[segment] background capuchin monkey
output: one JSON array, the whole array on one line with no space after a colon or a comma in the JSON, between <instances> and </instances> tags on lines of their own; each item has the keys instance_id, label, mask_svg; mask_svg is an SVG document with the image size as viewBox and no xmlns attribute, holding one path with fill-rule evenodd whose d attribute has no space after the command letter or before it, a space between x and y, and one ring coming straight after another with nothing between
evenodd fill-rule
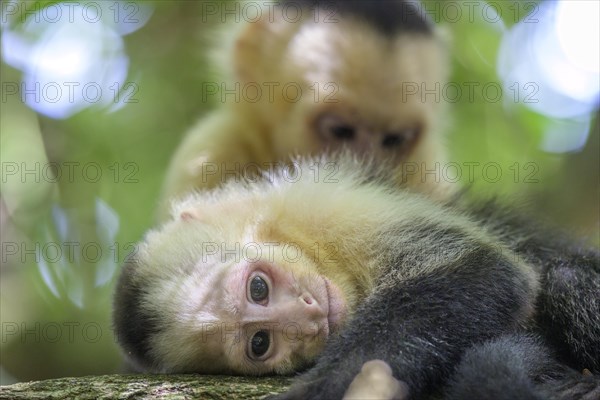
<instances>
[{"instance_id":1,"label":"background capuchin monkey","mask_svg":"<svg viewBox=\"0 0 600 400\"><path fill-rule=\"evenodd\" d=\"M600 393L600 379L571 369L566 364L598 373L600 344L596 294L600 285L599 257L595 251L579 249L501 211L491 215L489 204L466 214L455 206L443 206L421 195L397 190L385 164L372 167L347 156L338 160L310 159L251 184L232 181L217 190L198 193L175 205L172 218L158 229L150 231L126 264L117 286L114 320L118 339L132 363L141 369L158 372L189 372L257 375L297 371L317 362L281 399L320 399L361 398L369 387L384 387L383 398L427 398L439 395L451 399L478 398L579 399ZM589 280L563 283L578 288L565 312L552 320L550 331L543 322L560 302L564 287L540 291L540 281L566 268L569 272L584 268ZM565 331L570 338L560 364L542 341L553 343L556 333Z\"/></svg>"},{"instance_id":2,"label":"background capuchin monkey","mask_svg":"<svg viewBox=\"0 0 600 400\"><path fill-rule=\"evenodd\" d=\"M399 183L439 198L445 197L451 184L422 181L420 174L407 174L402 167L402 162L445 162L445 143L440 131L440 122L445 120L443 101L424 102L420 91L434 88L447 80L449 62L441 35L414 2L400 0L378 1L325 1L317 2L302 0L278 2L278 6L263 9L260 20L244 23L226 43L219 43L221 82L206 82L202 95L206 99L217 99L219 106L190 130L172 160L164 188L162 206L167 208L170 198L186 193L193 188L212 188L237 175L252 176L272 167L274 163L289 162L291 155L307 155L347 147L359 154L368 153L377 160L389 160Z\"/></svg>"}]
</instances>

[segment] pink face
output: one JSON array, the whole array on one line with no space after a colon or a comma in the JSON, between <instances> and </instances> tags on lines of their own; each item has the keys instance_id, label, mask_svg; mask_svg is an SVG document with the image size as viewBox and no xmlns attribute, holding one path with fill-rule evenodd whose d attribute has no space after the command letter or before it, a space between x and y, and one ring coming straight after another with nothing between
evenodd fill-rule
<instances>
[{"instance_id":1,"label":"pink face","mask_svg":"<svg viewBox=\"0 0 600 400\"><path fill-rule=\"evenodd\" d=\"M205 325L201 337L203 352L226 370L233 372L259 374L276 372L285 373L311 362L322 349L329 334L338 330L346 312L345 304L340 290L326 278L316 273L294 273L293 265L284 267L266 262L249 263L244 262L231 266L221 277L221 281L211 287L203 312L213 314L215 322Z\"/></svg>"}]
</instances>

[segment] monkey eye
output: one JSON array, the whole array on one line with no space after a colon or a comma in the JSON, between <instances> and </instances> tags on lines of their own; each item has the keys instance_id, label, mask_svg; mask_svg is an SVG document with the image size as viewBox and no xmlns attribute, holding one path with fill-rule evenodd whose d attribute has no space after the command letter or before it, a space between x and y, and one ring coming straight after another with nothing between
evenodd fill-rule
<instances>
[{"instance_id":1,"label":"monkey eye","mask_svg":"<svg viewBox=\"0 0 600 400\"><path fill-rule=\"evenodd\" d=\"M264 279L257 275L252 278L250 282L250 287L249 289L250 297L253 301L258 303L262 302L268 298L269 291L268 286Z\"/></svg>"},{"instance_id":2,"label":"monkey eye","mask_svg":"<svg viewBox=\"0 0 600 400\"><path fill-rule=\"evenodd\" d=\"M254 334L250 341L250 358L259 358L266 354L269 348L270 344L270 339L268 331L264 330L260 330Z\"/></svg>"},{"instance_id":3,"label":"monkey eye","mask_svg":"<svg viewBox=\"0 0 600 400\"><path fill-rule=\"evenodd\" d=\"M395 134L389 134L384 136L382 143L382 147L387 148L391 148L399 146L404 142L404 138L402 136Z\"/></svg>"},{"instance_id":4,"label":"monkey eye","mask_svg":"<svg viewBox=\"0 0 600 400\"><path fill-rule=\"evenodd\" d=\"M354 139L355 133L355 128L349 125L341 125L339 126L333 126L330 130L333 137L339 140L350 140Z\"/></svg>"},{"instance_id":5,"label":"monkey eye","mask_svg":"<svg viewBox=\"0 0 600 400\"><path fill-rule=\"evenodd\" d=\"M319 134L324 140L347 141L352 141L356 136L356 128L351 124L347 122L335 115L329 114L325 114L318 119L316 127Z\"/></svg>"},{"instance_id":6,"label":"monkey eye","mask_svg":"<svg viewBox=\"0 0 600 400\"><path fill-rule=\"evenodd\" d=\"M414 141L417 137L420 129L418 128L408 128L397 132L389 133L385 134L381 143L382 147L388 149L396 148L401 146L408 142Z\"/></svg>"}]
</instances>

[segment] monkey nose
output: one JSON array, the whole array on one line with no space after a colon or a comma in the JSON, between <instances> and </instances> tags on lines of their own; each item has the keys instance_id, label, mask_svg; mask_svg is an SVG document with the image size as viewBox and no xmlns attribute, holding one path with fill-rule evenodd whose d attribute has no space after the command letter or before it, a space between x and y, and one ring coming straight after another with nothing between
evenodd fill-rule
<instances>
[{"instance_id":1,"label":"monkey nose","mask_svg":"<svg viewBox=\"0 0 600 400\"><path fill-rule=\"evenodd\" d=\"M299 303L302 308L304 313L311 319L316 318L321 318L324 314L323 308L315 298L309 293L303 293L299 298Z\"/></svg>"}]
</instances>

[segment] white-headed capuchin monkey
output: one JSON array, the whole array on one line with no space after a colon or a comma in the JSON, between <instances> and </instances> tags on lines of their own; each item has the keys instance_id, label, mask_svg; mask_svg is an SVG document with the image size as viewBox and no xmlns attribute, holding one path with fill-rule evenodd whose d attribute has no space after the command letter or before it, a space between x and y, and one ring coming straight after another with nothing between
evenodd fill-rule
<instances>
[{"instance_id":1,"label":"white-headed capuchin monkey","mask_svg":"<svg viewBox=\"0 0 600 400\"><path fill-rule=\"evenodd\" d=\"M399 183L442 199L450 191L450 184L424 181L414 166L445 161L445 143L440 131L445 107L439 96L428 96L424 102L423 91L434 91L447 80L449 61L442 36L414 2L403 0L369 0L333 1L285 0L266 6L259 15L254 12L261 2L252 2L252 16L261 15L256 21L244 22L226 43L219 43L220 69L224 75L221 82L206 82L201 96L206 100L217 99L219 106L190 130L175 155L166 177L162 205L166 207L170 199L194 188L214 188L233 176L254 176L278 163L288 163L291 156L317 154L346 147L360 154L367 153L379 160L389 160Z\"/></svg>"},{"instance_id":2,"label":"white-headed capuchin monkey","mask_svg":"<svg viewBox=\"0 0 600 400\"><path fill-rule=\"evenodd\" d=\"M200 192L175 205L172 218L156 230L150 231L126 264L116 288L114 320L118 339L132 363L142 370L171 373L188 372L262 375L300 370L317 363L279 399L349 399L362 397L367 387L387 387L381 397L418 399L440 396L450 399L577 399L600 392L600 378L579 373L584 368L599 373L600 332L599 315L593 312L599 301L600 275L598 252L575 248L501 211L492 214L490 204L466 213L454 205L441 205L421 195L397 189L386 164L364 165L352 156L329 160L325 158L302 160L292 169L283 169L252 184L231 181L213 191ZM556 287L541 289L547 276L563 271L585 270L587 281L564 280ZM577 290L557 319L553 315L570 286ZM555 361L550 345L563 337L561 362Z\"/></svg>"}]
</instances>

